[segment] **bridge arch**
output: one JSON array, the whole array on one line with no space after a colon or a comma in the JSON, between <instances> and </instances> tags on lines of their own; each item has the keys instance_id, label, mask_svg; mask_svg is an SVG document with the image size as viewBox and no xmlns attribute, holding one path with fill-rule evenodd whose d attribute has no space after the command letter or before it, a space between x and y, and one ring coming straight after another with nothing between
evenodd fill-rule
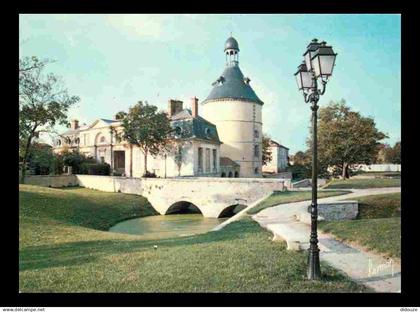
<instances>
[{"instance_id":1,"label":"bridge arch","mask_svg":"<svg viewBox=\"0 0 420 312\"><path fill-rule=\"evenodd\" d=\"M166 215L171 214L181 214L192 213L203 214L201 210L194 204L188 201L179 201L170 205L168 209L167 209L165 213Z\"/></svg>"},{"instance_id":2,"label":"bridge arch","mask_svg":"<svg viewBox=\"0 0 420 312\"><path fill-rule=\"evenodd\" d=\"M247 207L246 205L238 204L233 204L223 209L219 215L218 218L224 218L231 217L239 212L243 209Z\"/></svg>"}]
</instances>

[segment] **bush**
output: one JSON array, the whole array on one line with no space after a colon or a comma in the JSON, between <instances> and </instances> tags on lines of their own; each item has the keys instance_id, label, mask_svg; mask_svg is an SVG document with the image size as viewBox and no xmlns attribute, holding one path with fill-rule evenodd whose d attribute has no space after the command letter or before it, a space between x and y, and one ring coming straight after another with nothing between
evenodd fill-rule
<instances>
[{"instance_id":1,"label":"bush","mask_svg":"<svg viewBox=\"0 0 420 312\"><path fill-rule=\"evenodd\" d=\"M88 162L84 162L81 166L81 174L96 175L110 175L110 165L106 163L98 163L100 164Z\"/></svg>"},{"instance_id":2,"label":"bush","mask_svg":"<svg viewBox=\"0 0 420 312\"><path fill-rule=\"evenodd\" d=\"M147 171L145 175L144 173L142 177L147 177L156 178L156 174L154 173L150 173L152 172Z\"/></svg>"}]
</instances>

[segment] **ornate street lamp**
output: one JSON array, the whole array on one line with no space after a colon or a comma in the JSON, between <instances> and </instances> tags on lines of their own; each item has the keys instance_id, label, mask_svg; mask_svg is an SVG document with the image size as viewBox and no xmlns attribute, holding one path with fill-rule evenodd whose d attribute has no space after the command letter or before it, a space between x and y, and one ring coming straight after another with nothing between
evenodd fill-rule
<instances>
[{"instance_id":1,"label":"ornate street lamp","mask_svg":"<svg viewBox=\"0 0 420 312\"><path fill-rule=\"evenodd\" d=\"M298 89L302 91L306 103L311 102L313 132L312 149L312 192L311 215L311 228L310 243L308 259L308 267L307 276L309 280L321 279L319 253L317 231L317 220L318 216L317 205L317 114L319 97L325 93L326 84L329 78L332 74L335 63L336 55L331 46L327 46L325 41L318 43L318 39L313 39L311 43L307 46L307 50L304 54L304 60L295 74L298 86ZM318 89L318 79L320 79L322 86L322 90Z\"/></svg>"}]
</instances>

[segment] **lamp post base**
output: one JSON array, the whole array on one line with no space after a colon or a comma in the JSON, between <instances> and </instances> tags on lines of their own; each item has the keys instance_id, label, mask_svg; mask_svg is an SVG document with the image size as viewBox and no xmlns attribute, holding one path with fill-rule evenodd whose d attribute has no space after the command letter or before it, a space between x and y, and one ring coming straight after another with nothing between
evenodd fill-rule
<instances>
[{"instance_id":1,"label":"lamp post base","mask_svg":"<svg viewBox=\"0 0 420 312\"><path fill-rule=\"evenodd\" d=\"M308 260L308 265L307 276L309 280L320 280L321 278L320 264L319 255L319 250L315 250L309 249Z\"/></svg>"}]
</instances>

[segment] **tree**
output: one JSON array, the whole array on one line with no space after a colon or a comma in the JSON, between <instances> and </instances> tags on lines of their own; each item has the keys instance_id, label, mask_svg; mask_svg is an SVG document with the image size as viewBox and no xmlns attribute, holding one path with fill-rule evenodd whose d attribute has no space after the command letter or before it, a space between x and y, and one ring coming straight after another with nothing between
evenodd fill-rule
<instances>
[{"instance_id":1,"label":"tree","mask_svg":"<svg viewBox=\"0 0 420 312\"><path fill-rule=\"evenodd\" d=\"M47 60L42 61L35 57L26 57L19 60L19 154L22 160L22 169L21 182L24 182L26 171L26 166L34 139L39 137L40 132L51 132L53 127L57 124L68 125L67 118L68 109L80 99L75 96L70 96L62 84L61 79L52 73L45 74L44 72L46 65L51 62Z\"/></svg>"},{"instance_id":2,"label":"tree","mask_svg":"<svg viewBox=\"0 0 420 312\"><path fill-rule=\"evenodd\" d=\"M331 166L341 169L341 174L344 179L349 177L349 169L352 165L361 163L368 164L372 163L377 156L380 145L379 141L387 137L384 133L380 132L376 127L373 119L369 117L364 117L358 112L351 111L350 107L346 106L345 100L338 102L332 102L326 107L321 108L318 117L318 154L321 167ZM311 136L308 142L310 149L312 145Z\"/></svg>"},{"instance_id":3,"label":"tree","mask_svg":"<svg viewBox=\"0 0 420 312\"><path fill-rule=\"evenodd\" d=\"M384 155L384 161L381 163L392 164L401 164L401 142L397 142L392 148L390 145L386 144L386 146L382 151Z\"/></svg>"},{"instance_id":4,"label":"tree","mask_svg":"<svg viewBox=\"0 0 420 312\"><path fill-rule=\"evenodd\" d=\"M52 165L54 159L54 155L52 151L52 147L50 145L42 143L34 142L29 156L28 158L29 168L35 172L35 174L46 175L50 173L50 169Z\"/></svg>"},{"instance_id":5,"label":"tree","mask_svg":"<svg viewBox=\"0 0 420 312\"><path fill-rule=\"evenodd\" d=\"M262 163L263 165L267 165L272 159L272 153L270 147L270 143L271 139L267 134L263 134L262 137Z\"/></svg>"},{"instance_id":6,"label":"tree","mask_svg":"<svg viewBox=\"0 0 420 312\"><path fill-rule=\"evenodd\" d=\"M124 117L128 114L127 113L123 111L119 111L115 116L116 121L117 120L121 120L125 118Z\"/></svg>"},{"instance_id":7,"label":"tree","mask_svg":"<svg viewBox=\"0 0 420 312\"><path fill-rule=\"evenodd\" d=\"M122 120L121 124L123 129L122 138L129 143L139 147L144 155L144 176L147 176L147 157L149 153L155 157L159 152L167 143L168 136L171 131L170 122L165 112L158 112L158 108L154 105L150 105L146 102L139 101L137 104L129 108L129 111Z\"/></svg>"}]
</instances>

